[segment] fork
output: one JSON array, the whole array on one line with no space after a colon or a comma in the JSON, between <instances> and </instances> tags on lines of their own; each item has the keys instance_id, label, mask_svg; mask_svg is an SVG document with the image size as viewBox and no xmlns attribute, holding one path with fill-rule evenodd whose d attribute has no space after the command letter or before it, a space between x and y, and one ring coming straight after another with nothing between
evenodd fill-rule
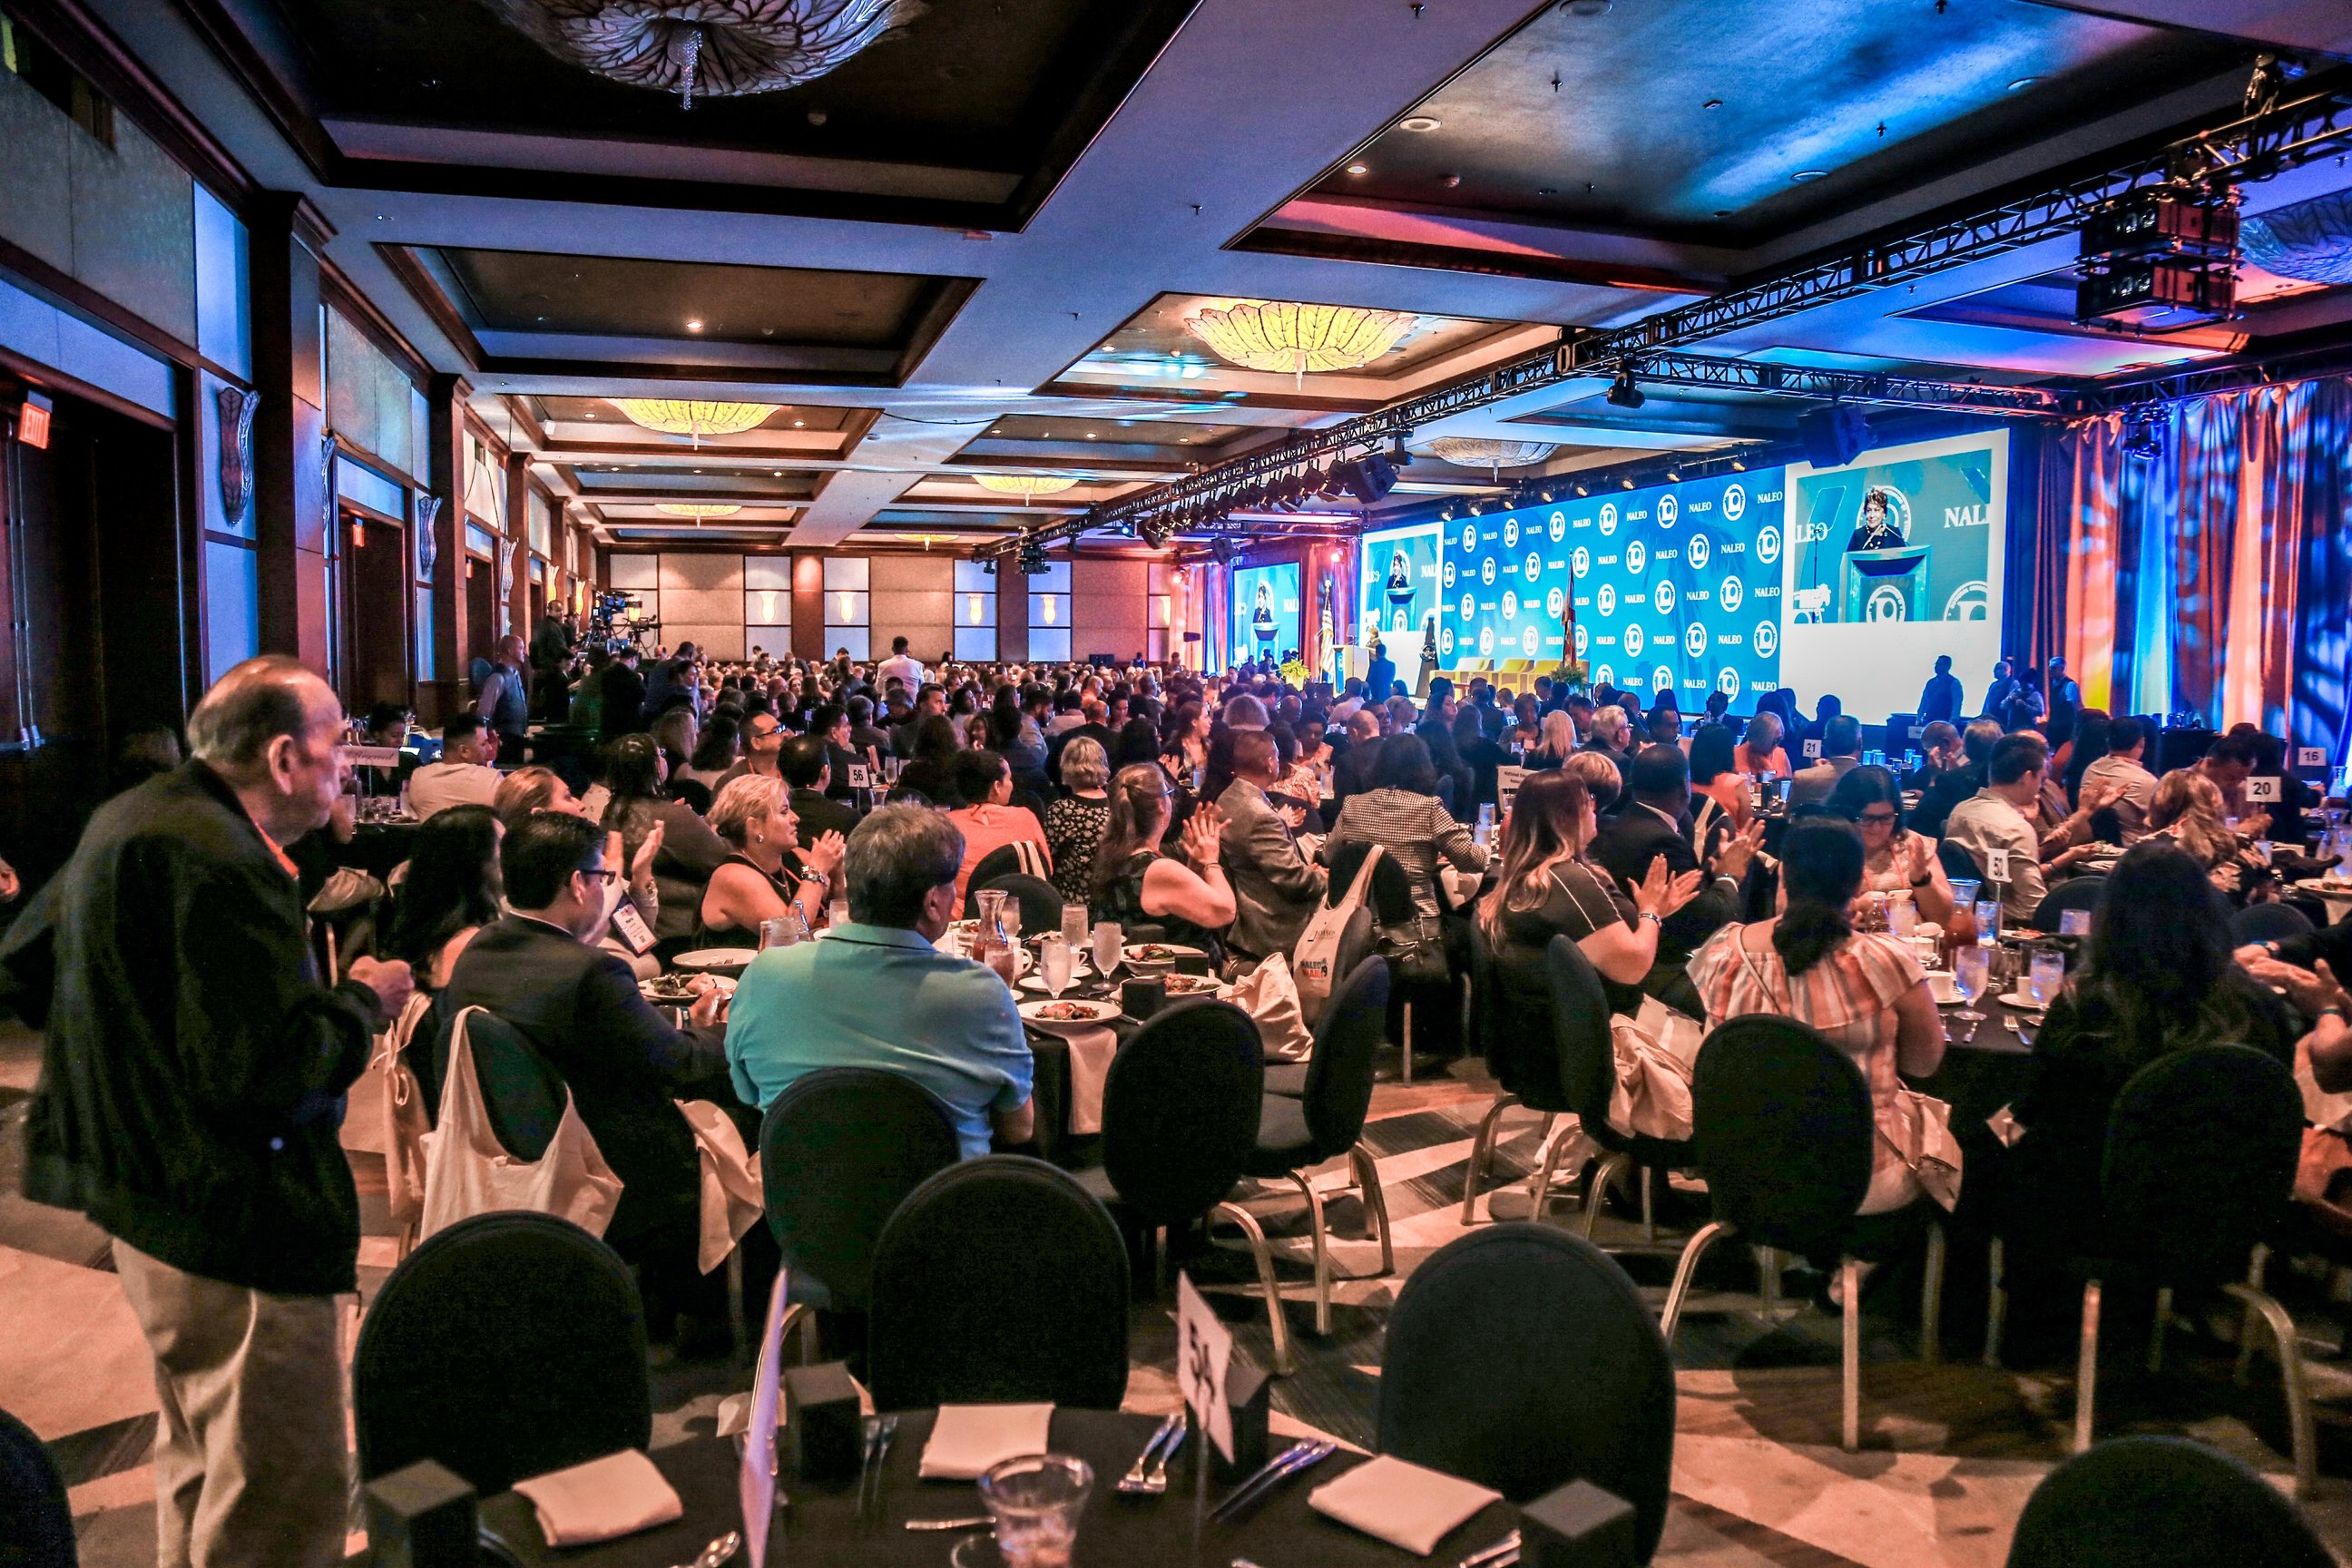
<instances>
[{"instance_id":1,"label":"fork","mask_svg":"<svg viewBox=\"0 0 2352 1568\"><path fill-rule=\"evenodd\" d=\"M1319 1463L1336 1450L1337 1444L1328 1440L1300 1441L1270 1461L1234 1489L1208 1515L1213 1522L1233 1519L1255 1504L1289 1477Z\"/></svg>"},{"instance_id":2,"label":"fork","mask_svg":"<svg viewBox=\"0 0 2352 1568\"><path fill-rule=\"evenodd\" d=\"M1150 1462L1159 1449L1181 1426L1183 1418L1181 1414L1171 1414L1162 1422L1117 1487L1118 1492L1125 1495L1150 1495L1148 1476Z\"/></svg>"}]
</instances>

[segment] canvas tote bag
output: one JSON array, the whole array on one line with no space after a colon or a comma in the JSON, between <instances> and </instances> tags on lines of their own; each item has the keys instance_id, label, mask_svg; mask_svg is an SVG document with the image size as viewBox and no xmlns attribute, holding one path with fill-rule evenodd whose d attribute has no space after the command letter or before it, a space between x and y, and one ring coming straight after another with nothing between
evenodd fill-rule
<instances>
[{"instance_id":1,"label":"canvas tote bag","mask_svg":"<svg viewBox=\"0 0 2352 1568\"><path fill-rule=\"evenodd\" d=\"M600 1238L614 1215L623 1187L581 1119L568 1087L564 1111L541 1157L533 1163L516 1159L499 1143L484 1106L467 1037L468 1022L481 1008L467 1008L453 1023L447 1070L437 1128L426 1141L421 1240L458 1221L484 1213L520 1210L550 1214L570 1221Z\"/></svg>"},{"instance_id":2,"label":"canvas tote bag","mask_svg":"<svg viewBox=\"0 0 2352 1568\"><path fill-rule=\"evenodd\" d=\"M1365 857L1357 875L1338 904L1320 907L1311 918L1294 948L1290 965L1304 1024L1310 1026L1318 1019L1336 984L1346 977L1333 974L1339 950L1347 924L1369 895L1373 869L1384 850L1375 844Z\"/></svg>"}]
</instances>

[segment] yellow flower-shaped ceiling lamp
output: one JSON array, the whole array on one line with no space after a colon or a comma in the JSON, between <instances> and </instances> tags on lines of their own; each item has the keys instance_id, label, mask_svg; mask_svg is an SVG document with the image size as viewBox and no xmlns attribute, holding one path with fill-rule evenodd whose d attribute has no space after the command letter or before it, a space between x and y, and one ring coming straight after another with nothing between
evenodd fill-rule
<instances>
[{"instance_id":1,"label":"yellow flower-shaped ceiling lamp","mask_svg":"<svg viewBox=\"0 0 2352 1568\"><path fill-rule=\"evenodd\" d=\"M742 507L738 504L666 502L657 504L656 510L669 515L698 520L730 516L742 510Z\"/></svg>"},{"instance_id":2,"label":"yellow flower-shaped ceiling lamp","mask_svg":"<svg viewBox=\"0 0 2352 1568\"><path fill-rule=\"evenodd\" d=\"M667 434L689 436L698 447L703 437L719 437L741 433L761 425L778 411L779 405L670 399L621 398L613 401L625 416L642 427Z\"/></svg>"},{"instance_id":3,"label":"yellow flower-shaped ceiling lamp","mask_svg":"<svg viewBox=\"0 0 2352 1568\"><path fill-rule=\"evenodd\" d=\"M1023 497L1024 504L1037 496L1056 494L1074 487L1077 482L1074 478L1040 474L982 474L974 477L981 487L993 492Z\"/></svg>"},{"instance_id":4,"label":"yellow flower-shaped ceiling lamp","mask_svg":"<svg viewBox=\"0 0 2352 1568\"><path fill-rule=\"evenodd\" d=\"M1302 384L1304 374L1359 369L1391 350L1419 323L1415 313L1378 309L1251 300L1210 300L1186 319L1187 326L1221 358L1242 368L1265 372L1291 372Z\"/></svg>"},{"instance_id":5,"label":"yellow flower-shaped ceiling lamp","mask_svg":"<svg viewBox=\"0 0 2352 1568\"><path fill-rule=\"evenodd\" d=\"M1442 437L1417 444L1414 448L1460 467L1488 467L1490 470L1531 466L1549 460L1559 448L1559 445L1540 442L1450 437Z\"/></svg>"}]
</instances>

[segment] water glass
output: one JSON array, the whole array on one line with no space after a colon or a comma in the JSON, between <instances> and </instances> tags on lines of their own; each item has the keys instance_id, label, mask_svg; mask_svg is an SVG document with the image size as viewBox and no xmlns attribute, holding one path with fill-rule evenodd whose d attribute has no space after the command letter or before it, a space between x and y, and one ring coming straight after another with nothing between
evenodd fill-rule
<instances>
[{"instance_id":1,"label":"water glass","mask_svg":"<svg viewBox=\"0 0 2352 1568\"><path fill-rule=\"evenodd\" d=\"M1954 901L1957 907L1965 909L1972 906L1982 885L1980 879L1951 879L1950 882Z\"/></svg>"},{"instance_id":2,"label":"water glass","mask_svg":"<svg viewBox=\"0 0 2352 1568\"><path fill-rule=\"evenodd\" d=\"M2083 910L2067 910L2061 912L2061 934L2085 937L2089 935L2092 917L2091 911Z\"/></svg>"},{"instance_id":3,"label":"water glass","mask_svg":"<svg viewBox=\"0 0 2352 1568\"><path fill-rule=\"evenodd\" d=\"M1105 921L1095 923L1092 931L1092 957L1097 972L1108 981L1119 964L1124 934L1117 921Z\"/></svg>"},{"instance_id":4,"label":"water glass","mask_svg":"<svg viewBox=\"0 0 2352 1568\"><path fill-rule=\"evenodd\" d=\"M850 921L849 906L845 895L833 899L827 908L827 927L837 931Z\"/></svg>"},{"instance_id":5,"label":"water glass","mask_svg":"<svg viewBox=\"0 0 2352 1568\"><path fill-rule=\"evenodd\" d=\"M1040 968L1042 979L1051 995L1057 1000L1071 980L1075 962L1073 951L1057 932L1045 936L1040 945Z\"/></svg>"},{"instance_id":6,"label":"water glass","mask_svg":"<svg viewBox=\"0 0 2352 1568\"><path fill-rule=\"evenodd\" d=\"M1072 1559L1078 1521L1095 1480L1088 1464L1072 1456L1047 1454L1015 1457L1000 1462L982 1474L978 1485L982 1499L994 1521L995 1544L1008 1568L1066 1568Z\"/></svg>"},{"instance_id":7,"label":"water glass","mask_svg":"<svg viewBox=\"0 0 2352 1568\"><path fill-rule=\"evenodd\" d=\"M1907 942L1913 939L1918 921L1917 909L1911 898L1906 895L1897 895L1890 899L1887 907L1888 926L1895 935Z\"/></svg>"},{"instance_id":8,"label":"water glass","mask_svg":"<svg viewBox=\"0 0 2352 1568\"><path fill-rule=\"evenodd\" d=\"M1064 903L1060 927L1062 938L1074 952L1085 950L1088 944L1090 932L1087 907L1084 903L1072 901Z\"/></svg>"},{"instance_id":9,"label":"water glass","mask_svg":"<svg viewBox=\"0 0 2352 1568\"><path fill-rule=\"evenodd\" d=\"M1955 1019L1973 1024L1982 1021L1983 1015L1973 1011L1973 1004L1984 994L1988 982L1991 948L1984 945L1960 947L1954 954L1954 986L1968 1005L1953 1015Z\"/></svg>"},{"instance_id":10,"label":"water glass","mask_svg":"<svg viewBox=\"0 0 2352 1568\"><path fill-rule=\"evenodd\" d=\"M2032 954L2026 982L2026 992L2037 1006L2046 1006L2057 996L2064 983L2065 973L2063 954L2050 951L2036 951Z\"/></svg>"},{"instance_id":11,"label":"water glass","mask_svg":"<svg viewBox=\"0 0 2352 1568\"><path fill-rule=\"evenodd\" d=\"M1980 900L1974 904L1972 912L1978 929L1979 943L1990 944L1995 942L2000 930L2001 905L1997 900Z\"/></svg>"},{"instance_id":12,"label":"water glass","mask_svg":"<svg viewBox=\"0 0 2352 1568\"><path fill-rule=\"evenodd\" d=\"M1005 898L999 908L997 921L1008 943L1017 946L1021 939L1022 926L1021 921L1022 910L1018 899Z\"/></svg>"}]
</instances>

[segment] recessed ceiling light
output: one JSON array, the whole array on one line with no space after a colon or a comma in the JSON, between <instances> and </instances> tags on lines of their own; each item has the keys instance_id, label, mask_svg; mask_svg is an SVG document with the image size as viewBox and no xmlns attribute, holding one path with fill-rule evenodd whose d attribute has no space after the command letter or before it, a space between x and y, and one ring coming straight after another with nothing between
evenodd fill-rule
<instances>
[{"instance_id":1,"label":"recessed ceiling light","mask_svg":"<svg viewBox=\"0 0 2352 1568\"><path fill-rule=\"evenodd\" d=\"M1815 169L1797 171L1791 177L1795 182L1805 183L1826 177L1826 171Z\"/></svg>"},{"instance_id":2,"label":"recessed ceiling light","mask_svg":"<svg viewBox=\"0 0 2352 1568\"><path fill-rule=\"evenodd\" d=\"M2036 76L2026 76L2010 81L2007 85L2007 89L2013 92L2024 90L2037 85L2041 79Z\"/></svg>"},{"instance_id":3,"label":"recessed ceiling light","mask_svg":"<svg viewBox=\"0 0 2352 1568\"><path fill-rule=\"evenodd\" d=\"M772 477L780 478L783 478L783 471L780 470L772 470Z\"/></svg>"},{"instance_id":4,"label":"recessed ceiling light","mask_svg":"<svg viewBox=\"0 0 2352 1568\"><path fill-rule=\"evenodd\" d=\"M1709 99L1703 103L1703 108L1709 110L1719 110L1725 105L1721 99Z\"/></svg>"},{"instance_id":5,"label":"recessed ceiling light","mask_svg":"<svg viewBox=\"0 0 2352 1568\"><path fill-rule=\"evenodd\" d=\"M1418 133L1425 133L1436 131L1442 124L1436 117L1426 115L1416 115L1405 118L1399 122L1399 129Z\"/></svg>"},{"instance_id":6,"label":"recessed ceiling light","mask_svg":"<svg viewBox=\"0 0 2352 1568\"><path fill-rule=\"evenodd\" d=\"M1086 438L1090 439L1097 439L1098 436L1097 432L1086 432Z\"/></svg>"},{"instance_id":7,"label":"recessed ceiling light","mask_svg":"<svg viewBox=\"0 0 2352 1568\"><path fill-rule=\"evenodd\" d=\"M695 332L698 332L703 330L704 324L700 319L690 319L685 323L688 331Z\"/></svg>"},{"instance_id":8,"label":"recessed ceiling light","mask_svg":"<svg viewBox=\"0 0 2352 1568\"><path fill-rule=\"evenodd\" d=\"M803 420L795 420L793 423L793 427L798 428L804 428L806 422Z\"/></svg>"},{"instance_id":9,"label":"recessed ceiling light","mask_svg":"<svg viewBox=\"0 0 2352 1568\"><path fill-rule=\"evenodd\" d=\"M1349 175L1360 177L1369 174L1369 169L1367 165L1360 163L1352 163L1347 167L1347 172Z\"/></svg>"}]
</instances>

